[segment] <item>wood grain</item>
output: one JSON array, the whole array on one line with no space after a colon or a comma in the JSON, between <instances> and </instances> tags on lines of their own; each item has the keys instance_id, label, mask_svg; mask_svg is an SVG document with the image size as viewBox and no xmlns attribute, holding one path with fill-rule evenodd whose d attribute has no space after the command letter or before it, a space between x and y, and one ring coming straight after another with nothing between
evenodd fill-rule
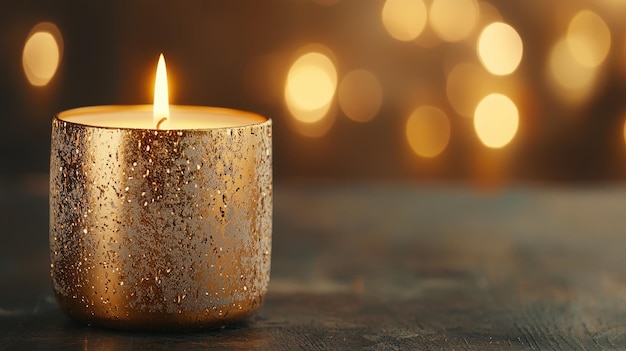
<instances>
[{"instance_id":1,"label":"wood grain","mask_svg":"<svg viewBox=\"0 0 626 351\"><path fill-rule=\"evenodd\" d=\"M79 326L62 316L50 294L47 266L47 196L1 188L0 217L4 233L0 236L0 350L51 348L98 350L137 349L345 350L626 350L626 223L621 212L626 206L626 189L617 186L591 189L512 188L496 193L479 193L467 187L429 187L404 184L304 184L276 185L272 277L268 298L260 313L245 323L217 330L185 334L159 334L125 333Z\"/></svg>"}]
</instances>

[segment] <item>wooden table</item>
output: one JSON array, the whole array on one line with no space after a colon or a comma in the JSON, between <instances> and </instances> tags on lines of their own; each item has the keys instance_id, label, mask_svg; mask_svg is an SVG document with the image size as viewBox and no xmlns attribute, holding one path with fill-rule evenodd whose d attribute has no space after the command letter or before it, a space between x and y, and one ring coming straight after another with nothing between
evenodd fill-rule
<instances>
[{"instance_id":1,"label":"wooden table","mask_svg":"<svg viewBox=\"0 0 626 351\"><path fill-rule=\"evenodd\" d=\"M626 188L611 185L588 188L538 188L516 187L483 194L464 186L393 184L277 184L275 188L275 212L272 279L266 303L259 313L248 322L218 330L181 334L131 333L97 329L74 324L58 310L50 288L47 251L48 209L45 186L18 187L5 182L0 188L0 350L27 349L70 349L93 350L138 349L152 350L237 349L274 350L399 350L422 349L445 350L599 350L626 349Z\"/></svg>"}]
</instances>

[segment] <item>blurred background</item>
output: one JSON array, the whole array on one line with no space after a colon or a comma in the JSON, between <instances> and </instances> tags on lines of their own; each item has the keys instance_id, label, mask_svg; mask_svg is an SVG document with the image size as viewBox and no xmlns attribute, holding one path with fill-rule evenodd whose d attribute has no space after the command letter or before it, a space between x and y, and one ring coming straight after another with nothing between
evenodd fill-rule
<instances>
[{"instance_id":1,"label":"blurred background","mask_svg":"<svg viewBox=\"0 0 626 351\"><path fill-rule=\"evenodd\" d=\"M159 52L164 52L168 65L171 103L218 106L254 111L274 120L274 168L276 181L297 179L462 181L489 187L515 182L613 182L625 179L626 59L626 0L523 0L419 0L113 1L67 1L21 0L3 4L0 14L0 103L3 134L0 140L2 178L9 181L48 176L51 119L55 113L66 109L90 105L151 103L155 68Z\"/></svg>"}]
</instances>

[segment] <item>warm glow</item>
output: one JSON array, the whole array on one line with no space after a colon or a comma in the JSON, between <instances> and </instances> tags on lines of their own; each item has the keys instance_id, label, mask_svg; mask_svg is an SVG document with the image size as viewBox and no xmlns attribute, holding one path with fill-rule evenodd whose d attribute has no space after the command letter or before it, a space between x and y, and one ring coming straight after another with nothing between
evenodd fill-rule
<instances>
[{"instance_id":1,"label":"warm glow","mask_svg":"<svg viewBox=\"0 0 626 351\"><path fill-rule=\"evenodd\" d=\"M622 62L622 70L625 74L626 72L626 40L624 40L624 47L620 56L620 62Z\"/></svg>"},{"instance_id":2,"label":"warm glow","mask_svg":"<svg viewBox=\"0 0 626 351\"><path fill-rule=\"evenodd\" d=\"M588 10L582 10L571 21L568 28L567 39L568 46L573 56L580 64L590 67L596 67L605 60L609 51L611 44L611 34L607 25L600 16Z\"/></svg>"},{"instance_id":3,"label":"warm glow","mask_svg":"<svg viewBox=\"0 0 626 351\"><path fill-rule=\"evenodd\" d=\"M157 129L163 128L167 126L170 118L169 103L168 84L166 66L163 54L161 54L159 58L157 66L155 83L153 109L153 120Z\"/></svg>"},{"instance_id":4,"label":"warm glow","mask_svg":"<svg viewBox=\"0 0 626 351\"><path fill-rule=\"evenodd\" d=\"M337 4L339 0L313 0L313 2L319 5L324 6L331 6Z\"/></svg>"},{"instance_id":5,"label":"warm glow","mask_svg":"<svg viewBox=\"0 0 626 351\"><path fill-rule=\"evenodd\" d=\"M269 53L257 55L252 55L244 68L240 77L243 90L249 100L259 103L270 105L282 100L284 84L281 80L276 78L284 75L285 65L284 58L279 54L275 52L269 52Z\"/></svg>"},{"instance_id":6,"label":"warm glow","mask_svg":"<svg viewBox=\"0 0 626 351\"><path fill-rule=\"evenodd\" d=\"M450 104L459 115L470 118L474 116L475 109L479 102L486 96L492 93L497 92L504 94L513 98L517 98L523 95L523 86L518 77L502 76L492 75L479 64L471 62L464 62L456 65L451 68L446 78L446 95Z\"/></svg>"},{"instance_id":7,"label":"warm glow","mask_svg":"<svg viewBox=\"0 0 626 351\"><path fill-rule=\"evenodd\" d=\"M360 122L366 122L374 118L380 109L382 101L382 91L378 80L375 75L368 71L364 70L355 70L350 72L343 78L338 91L338 100L341 107L346 116L355 121Z\"/></svg>"},{"instance_id":8,"label":"warm glow","mask_svg":"<svg viewBox=\"0 0 626 351\"><path fill-rule=\"evenodd\" d=\"M518 110L514 102L504 95L495 93L489 95L482 99L476 108L474 118L474 128L481 142L488 147L493 148L501 148L510 142L517 132L519 120Z\"/></svg>"},{"instance_id":9,"label":"warm glow","mask_svg":"<svg viewBox=\"0 0 626 351\"><path fill-rule=\"evenodd\" d=\"M450 72L447 77L446 86L446 92L449 102L456 112L465 117L472 117L476 106L481 99L488 93L485 85L485 81L489 74L478 65L470 63L462 63L455 66Z\"/></svg>"},{"instance_id":10,"label":"warm glow","mask_svg":"<svg viewBox=\"0 0 626 351\"><path fill-rule=\"evenodd\" d=\"M620 25L623 23L624 17L623 17L626 12L626 1L622 0L598 0L593 2L594 6L600 5L602 8L602 13L609 23L614 23Z\"/></svg>"},{"instance_id":11,"label":"warm glow","mask_svg":"<svg viewBox=\"0 0 626 351\"><path fill-rule=\"evenodd\" d=\"M61 60L63 47L61 34L57 27L53 24L48 22L43 22L38 24L32 29L24 46L23 50L22 63L25 74L30 84L34 86L46 86L54 76L59 66Z\"/></svg>"},{"instance_id":12,"label":"warm glow","mask_svg":"<svg viewBox=\"0 0 626 351\"><path fill-rule=\"evenodd\" d=\"M327 113L329 109L336 90L337 82L337 76L335 67L331 60L324 54L317 52L310 52L301 56L294 62L289 71L285 87L285 99L288 108L291 113L298 121L306 123L313 123L322 119Z\"/></svg>"},{"instance_id":13,"label":"warm glow","mask_svg":"<svg viewBox=\"0 0 626 351\"><path fill-rule=\"evenodd\" d=\"M311 138L318 138L322 137L327 134L334 124L336 117L336 109L333 105L333 107L329 108L322 119L316 121L311 123L303 123L297 120L293 120L292 127L296 132L303 136Z\"/></svg>"},{"instance_id":14,"label":"warm glow","mask_svg":"<svg viewBox=\"0 0 626 351\"><path fill-rule=\"evenodd\" d=\"M431 106L424 106L415 110L408 119L406 125L406 137L411 148L417 155L428 158L434 157L440 154L447 146L450 138L450 123L446 114L438 108Z\"/></svg>"},{"instance_id":15,"label":"warm glow","mask_svg":"<svg viewBox=\"0 0 626 351\"><path fill-rule=\"evenodd\" d=\"M454 42L462 40L469 36L476 24L478 17L478 6L475 0L433 0L431 5L429 14L430 24L433 29L442 40L450 42Z\"/></svg>"},{"instance_id":16,"label":"warm glow","mask_svg":"<svg viewBox=\"0 0 626 351\"><path fill-rule=\"evenodd\" d=\"M575 103L585 100L589 95L593 89L596 76L596 72L594 68L583 65L573 57L565 39L562 39L554 45L550 54L548 65L549 65L549 76L556 91L565 101Z\"/></svg>"},{"instance_id":17,"label":"warm glow","mask_svg":"<svg viewBox=\"0 0 626 351\"><path fill-rule=\"evenodd\" d=\"M523 50L523 44L519 35L515 29L506 23L496 22L487 26L481 33L478 40L477 49L481 63L491 73L497 75L508 75L516 70L522 58Z\"/></svg>"},{"instance_id":18,"label":"warm glow","mask_svg":"<svg viewBox=\"0 0 626 351\"><path fill-rule=\"evenodd\" d=\"M427 18L427 10L423 0L387 0L383 6L382 15L382 21L388 33L394 38L401 41L408 41L413 40L418 37L425 27Z\"/></svg>"},{"instance_id":19,"label":"warm glow","mask_svg":"<svg viewBox=\"0 0 626 351\"><path fill-rule=\"evenodd\" d=\"M624 119L624 123L623 132L624 140L626 143L626 111L625 113L623 113Z\"/></svg>"},{"instance_id":20,"label":"warm glow","mask_svg":"<svg viewBox=\"0 0 626 351\"><path fill-rule=\"evenodd\" d=\"M495 22L502 22L503 18L499 10L495 6L490 3L486 1L481 1L478 3L480 18L480 22L483 24L487 24Z\"/></svg>"}]
</instances>

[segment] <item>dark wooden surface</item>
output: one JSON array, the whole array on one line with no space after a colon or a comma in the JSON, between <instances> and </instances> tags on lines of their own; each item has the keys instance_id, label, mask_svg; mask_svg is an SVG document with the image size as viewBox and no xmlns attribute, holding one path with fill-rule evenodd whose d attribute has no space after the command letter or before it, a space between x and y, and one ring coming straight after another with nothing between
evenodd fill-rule
<instances>
[{"instance_id":1,"label":"dark wooden surface","mask_svg":"<svg viewBox=\"0 0 626 351\"><path fill-rule=\"evenodd\" d=\"M128 333L78 326L59 312L49 287L47 244L47 198L45 182L36 181L4 182L0 190L0 350L26 349L105 350L128 349L171 350L175 349L336 350L346 349L365 350L626 350L626 189L618 186L587 188L536 188L516 187L485 195L463 186L391 184L360 185L342 184L276 184L272 279L267 300L260 312L248 322L218 330L181 334Z\"/></svg>"}]
</instances>

